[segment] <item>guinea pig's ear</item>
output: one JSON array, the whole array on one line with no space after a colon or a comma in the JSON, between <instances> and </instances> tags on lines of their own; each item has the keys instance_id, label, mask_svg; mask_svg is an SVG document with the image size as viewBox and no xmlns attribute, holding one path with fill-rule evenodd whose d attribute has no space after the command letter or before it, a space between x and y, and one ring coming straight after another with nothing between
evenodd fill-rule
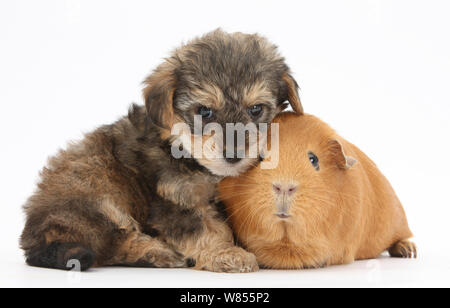
<instances>
[{"instance_id":1,"label":"guinea pig's ear","mask_svg":"<svg viewBox=\"0 0 450 308\"><path fill-rule=\"evenodd\" d=\"M287 88L287 99L295 112L299 115L303 115L304 114L304 110L299 96L299 92L298 91L299 87L297 83L293 77L288 73L285 73L282 78L282 79L285 84Z\"/></svg>"},{"instance_id":2,"label":"guinea pig's ear","mask_svg":"<svg viewBox=\"0 0 450 308\"><path fill-rule=\"evenodd\" d=\"M172 128L174 116L173 99L176 88L176 78L174 66L167 62L159 66L144 82L145 87L143 93L146 105L148 116L153 123L160 127L168 129Z\"/></svg>"},{"instance_id":3,"label":"guinea pig's ear","mask_svg":"<svg viewBox=\"0 0 450 308\"><path fill-rule=\"evenodd\" d=\"M336 162L338 167L341 169L346 170L352 168L357 162L358 161L354 158L345 154L344 148L341 142L335 139L334 139L329 142L329 147L332 157L332 159Z\"/></svg>"}]
</instances>

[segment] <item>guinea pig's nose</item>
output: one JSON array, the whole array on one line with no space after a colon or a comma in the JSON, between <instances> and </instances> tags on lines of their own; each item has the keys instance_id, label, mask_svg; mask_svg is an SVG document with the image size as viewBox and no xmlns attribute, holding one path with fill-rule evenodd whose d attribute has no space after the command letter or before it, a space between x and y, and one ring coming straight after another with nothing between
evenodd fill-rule
<instances>
[{"instance_id":1,"label":"guinea pig's nose","mask_svg":"<svg viewBox=\"0 0 450 308\"><path fill-rule=\"evenodd\" d=\"M274 182L273 187L273 189L276 194L283 195L292 195L297 191L298 187L297 185L287 184L275 184Z\"/></svg>"}]
</instances>

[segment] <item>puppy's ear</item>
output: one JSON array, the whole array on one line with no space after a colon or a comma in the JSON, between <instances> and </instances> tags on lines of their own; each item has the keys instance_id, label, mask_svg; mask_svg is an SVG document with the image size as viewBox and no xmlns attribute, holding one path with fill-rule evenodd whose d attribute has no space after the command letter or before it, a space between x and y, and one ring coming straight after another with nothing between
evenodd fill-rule
<instances>
[{"instance_id":1,"label":"puppy's ear","mask_svg":"<svg viewBox=\"0 0 450 308\"><path fill-rule=\"evenodd\" d=\"M336 162L337 166L341 169L345 170L350 169L357 163L356 159L345 154L344 148L341 142L335 139L334 139L329 142L329 148L332 156L332 160Z\"/></svg>"},{"instance_id":2,"label":"puppy's ear","mask_svg":"<svg viewBox=\"0 0 450 308\"><path fill-rule=\"evenodd\" d=\"M163 128L170 129L173 125L174 114L173 101L174 93L176 89L176 79L174 66L169 63L164 63L157 68L144 82L145 87L143 93L146 105L148 116L153 123Z\"/></svg>"},{"instance_id":3,"label":"puppy's ear","mask_svg":"<svg viewBox=\"0 0 450 308\"><path fill-rule=\"evenodd\" d=\"M303 107L299 96L298 89L299 88L297 83L293 77L289 74L285 73L282 78L283 82L286 84L287 88L287 98L294 111L299 115L303 115L304 113Z\"/></svg>"}]
</instances>

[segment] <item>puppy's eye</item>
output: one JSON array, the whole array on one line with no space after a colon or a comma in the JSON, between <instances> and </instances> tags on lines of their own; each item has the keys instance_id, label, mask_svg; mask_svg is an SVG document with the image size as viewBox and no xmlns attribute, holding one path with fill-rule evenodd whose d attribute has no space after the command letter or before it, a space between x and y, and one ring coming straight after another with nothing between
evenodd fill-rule
<instances>
[{"instance_id":1,"label":"puppy's eye","mask_svg":"<svg viewBox=\"0 0 450 308\"><path fill-rule=\"evenodd\" d=\"M263 111L263 106L261 105L256 105L249 108L249 114L254 118L256 118L260 117Z\"/></svg>"},{"instance_id":2,"label":"puppy's eye","mask_svg":"<svg viewBox=\"0 0 450 308\"><path fill-rule=\"evenodd\" d=\"M213 117L214 113L210 108L203 106L198 109L198 114L202 116L205 119L211 119Z\"/></svg>"},{"instance_id":3,"label":"puppy's eye","mask_svg":"<svg viewBox=\"0 0 450 308\"><path fill-rule=\"evenodd\" d=\"M314 168L318 171L319 171L320 167L319 163L319 159L318 158L314 153L310 152L309 154L308 152L308 156L311 163Z\"/></svg>"}]
</instances>

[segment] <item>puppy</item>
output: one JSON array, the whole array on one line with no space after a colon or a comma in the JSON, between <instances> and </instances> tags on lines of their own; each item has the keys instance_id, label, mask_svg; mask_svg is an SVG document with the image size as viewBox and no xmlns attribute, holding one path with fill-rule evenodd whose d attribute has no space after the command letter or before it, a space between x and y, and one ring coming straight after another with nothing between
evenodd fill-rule
<instances>
[{"instance_id":1,"label":"puppy","mask_svg":"<svg viewBox=\"0 0 450 308\"><path fill-rule=\"evenodd\" d=\"M216 185L224 176L238 175L257 163L259 159L247 157L207 158L185 157L178 159L173 156L174 145L179 146L180 137L172 134L172 128L181 122L191 130L181 144L184 151L192 151L186 141L199 133L194 129L195 117L202 119L202 126L214 122L224 127L227 123L270 123L285 107L288 100L298 115L303 112L298 93L298 87L282 57L278 53L276 47L258 35L230 34L217 30L179 48L146 79L144 93L146 107L132 106L128 115L114 124L101 127L49 160L48 166L42 170L38 189L25 205L26 223L21 239L27 263L32 266L61 269L67 269L67 263L79 262L81 270L99 266L118 265L146 267L188 267L217 272L249 272L259 270L255 256L234 245L232 232L214 204ZM223 147L227 153L237 150Z\"/></svg>"}]
</instances>

